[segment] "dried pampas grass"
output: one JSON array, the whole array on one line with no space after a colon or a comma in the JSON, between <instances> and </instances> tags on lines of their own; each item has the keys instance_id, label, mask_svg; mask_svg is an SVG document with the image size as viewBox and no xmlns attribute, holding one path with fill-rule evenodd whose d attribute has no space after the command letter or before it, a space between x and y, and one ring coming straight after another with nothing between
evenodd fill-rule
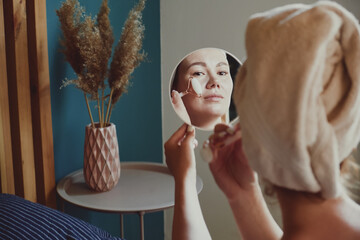
<instances>
[{"instance_id":1,"label":"dried pampas grass","mask_svg":"<svg viewBox=\"0 0 360 240\"><path fill-rule=\"evenodd\" d=\"M111 112L114 105L119 99L122 94L127 91L131 75L135 69L145 57L145 53L141 51L145 28L142 22L142 12L145 6L145 0L140 0L138 4L131 10L123 28L121 37L115 49L112 61L108 70L108 63L112 53L112 48L114 41L113 32L110 24L109 15L110 10L108 6L108 0L103 0L96 19L85 15L85 11L80 5L78 0L65 0L57 11L63 34L63 39L60 41L63 47L62 51L66 59L74 70L77 76L75 80L67 80L63 85L73 84L84 92L85 98L93 128L95 126L88 101L88 96L93 100L97 101L100 127L106 126L110 121ZM110 96L104 96L104 92L106 88L105 81L107 77L110 90ZM104 106L106 100L108 101L106 115Z\"/></svg>"},{"instance_id":2,"label":"dried pampas grass","mask_svg":"<svg viewBox=\"0 0 360 240\"><path fill-rule=\"evenodd\" d=\"M121 37L116 47L111 65L110 70L108 81L111 89L110 97L111 101L109 101L108 109L110 109L110 113L108 115L110 119L112 109L114 105L118 100L124 92L127 92L127 88L129 84L130 76L136 67L143 61L145 57L145 53L140 51L142 47L142 43L144 36L144 32L145 28L142 22L142 12L145 6L145 0L140 0L138 4L129 12L129 15L125 23Z\"/></svg>"},{"instance_id":3,"label":"dried pampas grass","mask_svg":"<svg viewBox=\"0 0 360 240\"><path fill-rule=\"evenodd\" d=\"M129 15L122 32L121 38L117 45L115 49L113 60L111 64L110 70L109 81L109 86L114 90L112 102L115 103L121 95L121 94L127 91L127 87L129 82L129 76L144 58L145 54L139 52L142 47L142 42L144 34L144 26L142 23L142 11L145 6L145 0L141 0L135 8L130 11Z\"/></svg>"}]
</instances>

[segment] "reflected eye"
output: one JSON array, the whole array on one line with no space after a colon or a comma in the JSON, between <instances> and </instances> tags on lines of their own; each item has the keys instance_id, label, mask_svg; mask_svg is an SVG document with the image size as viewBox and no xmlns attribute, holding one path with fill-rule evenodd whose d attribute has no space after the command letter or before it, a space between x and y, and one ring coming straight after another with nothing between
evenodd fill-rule
<instances>
[{"instance_id":1,"label":"reflected eye","mask_svg":"<svg viewBox=\"0 0 360 240\"><path fill-rule=\"evenodd\" d=\"M206 75L202 72L194 72L193 75L195 76L199 76Z\"/></svg>"},{"instance_id":2,"label":"reflected eye","mask_svg":"<svg viewBox=\"0 0 360 240\"><path fill-rule=\"evenodd\" d=\"M229 73L225 71L221 71L217 73L219 74L217 75L225 76Z\"/></svg>"}]
</instances>

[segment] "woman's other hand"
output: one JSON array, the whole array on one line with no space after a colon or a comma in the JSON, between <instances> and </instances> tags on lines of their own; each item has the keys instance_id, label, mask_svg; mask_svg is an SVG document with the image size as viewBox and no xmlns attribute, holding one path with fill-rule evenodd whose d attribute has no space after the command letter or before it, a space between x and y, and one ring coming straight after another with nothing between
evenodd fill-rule
<instances>
[{"instance_id":1,"label":"woman's other hand","mask_svg":"<svg viewBox=\"0 0 360 240\"><path fill-rule=\"evenodd\" d=\"M248 164L248 160L245 155L242 146L242 140L240 136L236 141L229 144L224 144L224 142L235 134L241 136L241 130L239 125L234 126L233 129L229 129L229 126L225 124L219 124L215 126L214 133L209 139L209 145L212 151L213 158L209 165L211 171L217 184L227 197L229 201L235 200L243 194L247 190L251 190L257 183L255 173Z\"/></svg>"}]
</instances>

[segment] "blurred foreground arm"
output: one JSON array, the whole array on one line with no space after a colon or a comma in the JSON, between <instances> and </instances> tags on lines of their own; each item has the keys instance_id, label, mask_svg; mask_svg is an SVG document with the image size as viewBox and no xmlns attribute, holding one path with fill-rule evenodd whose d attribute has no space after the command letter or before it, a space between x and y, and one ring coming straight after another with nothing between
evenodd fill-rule
<instances>
[{"instance_id":1,"label":"blurred foreground arm","mask_svg":"<svg viewBox=\"0 0 360 240\"><path fill-rule=\"evenodd\" d=\"M239 125L235 126L231 131L228 130L229 126L222 124L218 124L215 128L214 134L209 139L209 145L212 150L213 160L208 164L217 184L226 196L231 207L243 240L257 240L264 239L269 240L281 239L282 231L271 215L264 200L260 187L257 181L255 172L251 168L243 151L242 146L241 134ZM238 134L238 140L227 145L224 145L224 141L233 134Z\"/></svg>"}]
</instances>

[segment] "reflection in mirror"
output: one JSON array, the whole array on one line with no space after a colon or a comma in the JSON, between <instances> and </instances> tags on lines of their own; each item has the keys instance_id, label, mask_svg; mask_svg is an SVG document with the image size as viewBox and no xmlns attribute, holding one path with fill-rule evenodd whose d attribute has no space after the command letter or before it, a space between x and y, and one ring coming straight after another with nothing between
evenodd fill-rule
<instances>
[{"instance_id":1,"label":"reflection in mirror","mask_svg":"<svg viewBox=\"0 0 360 240\"><path fill-rule=\"evenodd\" d=\"M194 51L185 56L177 65L173 71L170 82L170 98L175 111L184 122L204 130L212 130L217 123L227 123L237 115L231 100L234 79L238 69L241 65L240 61L231 54L222 49L214 48L203 48Z\"/></svg>"}]
</instances>

